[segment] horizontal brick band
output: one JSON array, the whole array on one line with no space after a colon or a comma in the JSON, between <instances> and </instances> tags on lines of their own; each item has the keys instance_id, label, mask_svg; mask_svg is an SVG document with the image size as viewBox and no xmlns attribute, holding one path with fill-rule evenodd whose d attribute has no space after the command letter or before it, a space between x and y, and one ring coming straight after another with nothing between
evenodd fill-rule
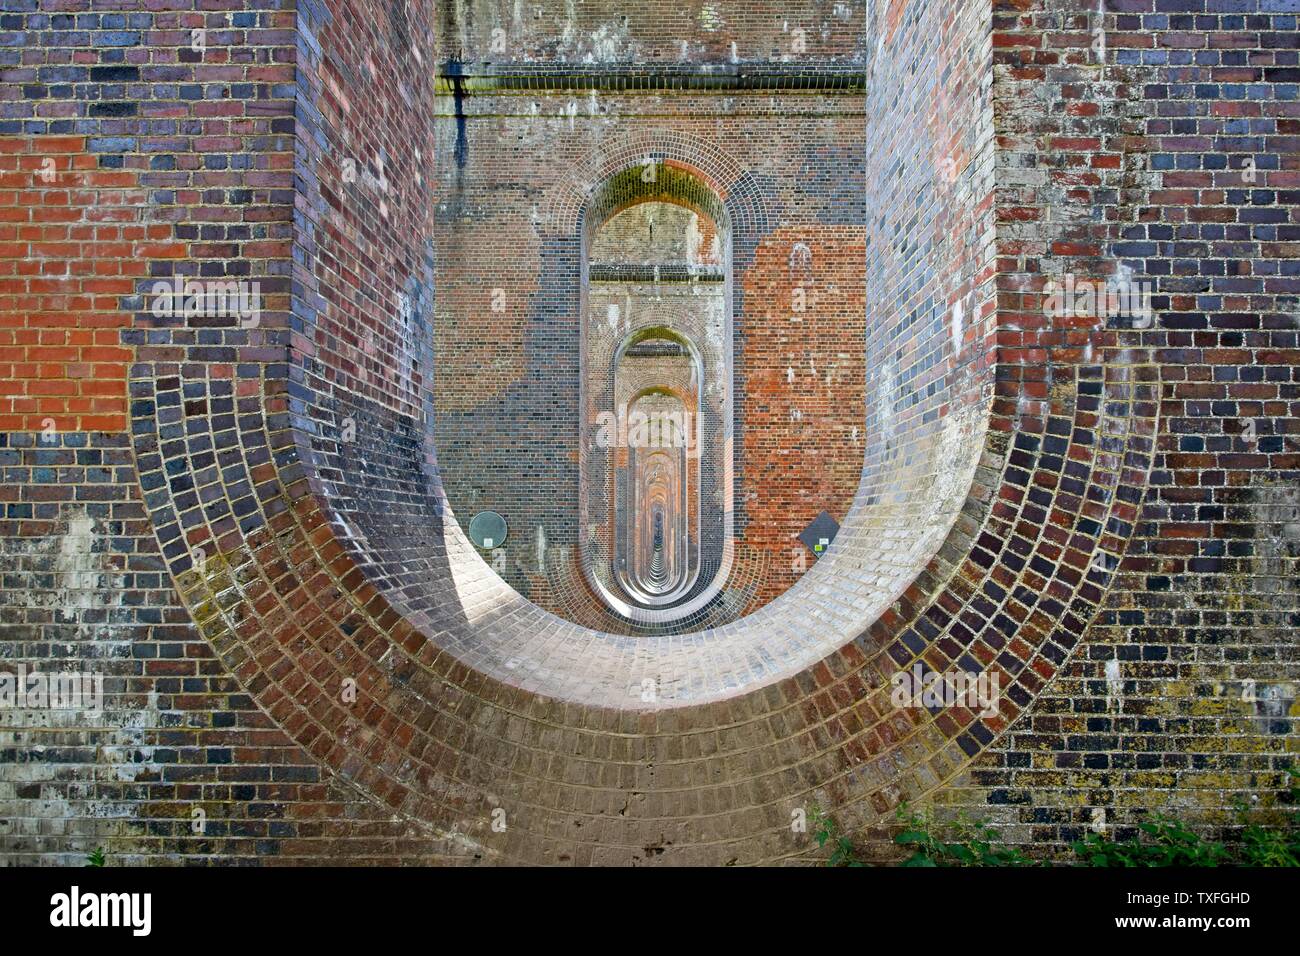
<instances>
[{"instance_id":1,"label":"horizontal brick band","mask_svg":"<svg viewBox=\"0 0 1300 956\"><path fill-rule=\"evenodd\" d=\"M453 95L552 90L623 93L676 92L815 92L862 96L866 88L866 72L862 66L812 66L779 63L642 65L610 63L558 69L552 65L508 63L461 63L450 61L440 66L436 87L437 93Z\"/></svg>"},{"instance_id":2,"label":"horizontal brick band","mask_svg":"<svg viewBox=\"0 0 1300 956\"><path fill-rule=\"evenodd\" d=\"M726 278L718 267L695 267L676 264L653 265L593 263L589 270L589 279L593 282L690 282L713 283L722 282Z\"/></svg>"}]
</instances>

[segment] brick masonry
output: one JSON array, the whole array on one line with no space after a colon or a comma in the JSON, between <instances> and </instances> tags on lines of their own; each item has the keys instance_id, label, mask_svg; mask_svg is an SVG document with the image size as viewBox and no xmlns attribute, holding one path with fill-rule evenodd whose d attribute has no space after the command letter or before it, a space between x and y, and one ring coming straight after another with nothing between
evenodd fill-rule
<instances>
[{"instance_id":1,"label":"brick masonry","mask_svg":"<svg viewBox=\"0 0 1300 956\"><path fill-rule=\"evenodd\" d=\"M1155 327L1120 338L1160 375L1160 421L1155 460L1127 556L1078 654L1037 700L1033 714L956 782L945 801L977 807L1026 841L1058 845L1091 828L1129 834L1143 810L1162 808L1230 837L1237 820L1230 808L1238 797L1267 805L1296 753L1297 531L1287 504L1296 498L1300 445L1297 336L1300 332L1298 93L1300 44L1295 3L1118 5L1102 19L1066 5L997 5L994 12L995 92L1001 144L999 305L1021 320L1047 274L1099 275L1125 268L1154 283ZM1083 329L1046 329L1016 321L1023 331L1008 345L1068 352L1090 341Z\"/></svg>"},{"instance_id":2,"label":"brick masonry","mask_svg":"<svg viewBox=\"0 0 1300 956\"><path fill-rule=\"evenodd\" d=\"M113 862L759 863L816 858L790 814L820 803L863 832L885 858L890 812L902 797L994 815L1007 835L1048 856L1088 826L1131 827L1144 809L1173 807L1211 834L1231 829L1233 801L1253 793L1269 805L1296 750L1298 458L1297 12L1288 0L1221 5L1081 2L822 4L675 4L567 23L558 6L530 22L467 17L457 5L244 2L212 13L152 2L136 10L70 14L14 3L0 18L0 451L0 667L101 670L106 676L103 714L0 710L0 860L71 864L99 845ZM455 252L441 208L456 179L520 159L485 151L433 79L440 48L467 66L493 59L493 29L505 30L510 69L610 73L636 62L763 64L786 83L794 20L808 23L805 53L829 77L842 67L864 71L866 157L845 191L835 135L807 168L777 135L760 145L801 184L745 177L718 94L637 93L665 117L660 148L707 167L753 235L753 263L788 239L781 210L814 204L813 262L866 258L863 392L829 390L817 403L865 401L862 451L826 469L850 516L834 550L751 617L670 649L650 637L602 638L532 607L495 578L447 516L435 387L444 293L475 288L472 262L493 262L484 278L562 302L564 271L531 276L521 260L572 255L530 226L531 199L496 213L516 255ZM892 706L890 677L915 664L998 673L1005 692L998 715ZM1045 282L1063 276L1150 280L1154 321L1044 313ZM227 315L159 316L148 306L152 283L176 277L258 283L264 305L254 326ZM609 132L600 162L573 147L584 172L635 160L648 143ZM744 305L789 281L789 259L739 280ZM504 344L533 320L522 302L503 317L502 368L526 368L529 356ZM764 431L755 412L740 433L779 456L799 436ZM766 338L739 371L761 384L779 364ZM581 195L559 192L538 214L577 217ZM497 118L493 136L541 136L547 127ZM848 319L810 350L837 350L854 332ZM803 120L771 111L761 121L792 137ZM855 290L826 299L833 315L855 311ZM534 95L558 118L571 93ZM801 93L812 112L845 98ZM762 491L754 446L740 460ZM862 485L832 476L861 460ZM465 110L507 95L462 97Z\"/></svg>"},{"instance_id":3,"label":"brick masonry","mask_svg":"<svg viewBox=\"0 0 1300 956\"><path fill-rule=\"evenodd\" d=\"M122 345L120 331L131 319L120 307L121 297L133 295L138 281L146 276L150 259L175 259L185 255L185 246L174 238L171 224L141 222L137 209L148 201L138 170L105 165L88 149L87 136L6 137L0 163L6 192L3 298L0 313L6 358L0 424L5 431L122 432L126 425L126 369L132 353Z\"/></svg>"}]
</instances>

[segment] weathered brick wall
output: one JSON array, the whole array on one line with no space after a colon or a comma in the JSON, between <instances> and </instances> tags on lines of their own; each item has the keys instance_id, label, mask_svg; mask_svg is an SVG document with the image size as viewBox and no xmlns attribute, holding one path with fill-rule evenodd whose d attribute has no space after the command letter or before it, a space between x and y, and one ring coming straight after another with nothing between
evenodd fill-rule
<instances>
[{"instance_id":1,"label":"weathered brick wall","mask_svg":"<svg viewBox=\"0 0 1300 956\"><path fill-rule=\"evenodd\" d=\"M1000 305L1022 331L1009 346L1065 355L1124 348L1159 381L1160 420L1151 475L1129 548L1106 601L1067 669L1039 695L1033 710L943 798L994 818L1014 838L1056 849L1090 829L1130 835L1142 810L1165 810L1226 836L1241 824L1233 804L1270 805L1295 758L1300 598L1297 594L1300 366L1300 224L1297 6L1267 1L1232 5L1127 3L1101 17L1085 5L1040 2L997 6L994 25L999 153ZM1067 323L1042 316L1042 282L1052 276L1104 277L1123 270L1151 285L1155 322L1136 331L1124 316L1101 324L1087 315Z\"/></svg>"},{"instance_id":2,"label":"weathered brick wall","mask_svg":"<svg viewBox=\"0 0 1300 956\"><path fill-rule=\"evenodd\" d=\"M21 665L32 673L94 672L104 675L102 712L93 714L36 709L0 711L0 861L7 865L80 865L94 848L105 848L109 865L344 860L357 863L446 862L461 854L379 811L373 800L330 774L263 712L202 637L178 599L141 498L131 441L123 434L64 432L45 440L39 433L9 433L0 446L4 516L0 523L0 669L14 674Z\"/></svg>"},{"instance_id":3,"label":"weathered brick wall","mask_svg":"<svg viewBox=\"0 0 1300 956\"><path fill-rule=\"evenodd\" d=\"M246 278L259 283L266 327L287 313L292 194L295 13L290 4L251 2L221 12L197 13L188 3L119 12L53 12L9 7L0 26L0 165L4 178L0 363L5 415L0 443L0 670L103 673L104 709L98 714L7 709L0 712L0 857L6 863L80 864L91 849L105 847L110 865L271 859L446 860L447 852L376 809L374 800L332 776L268 717L204 639L175 591L159 542L157 502L161 489L183 493L189 482L155 470L147 436L133 441L127 415L164 417L170 454L203 456L197 446L177 445L181 407L190 416L209 400L214 413L230 415L236 354L257 370L272 337L266 329L220 330L225 321L156 319L150 289L159 279ZM185 360L214 369L210 394L174 385L156 406L128 393L128 378L176 376ZM202 51L195 49L194 29L203 29ZM172 535L170 554L185 554Z\"/></svg>"},{"instance_id":4,"label":"weathered brick wall","mask_svg":"<svg viewBox=\"0 0 1300 956\"><path fill-rule=\"evenodd\" d=\"M497 62L672 59L751 63L786 58L793 23L809 20L808 51L869 68L865 178L853 136L807 137L803 119L768 109L760 144L727 141L727 115L681 116L715 99L637 94L674 126L790 166L761 185L820 225L804 239L835 280L827 352L851 337L848 259L866 242L864 476L838 547L752 618L667 652L651 639L598 639L509 595L440 510L435 423L433 241L457 162L457 123L434 120L432 29L469 21L464 7L248 2L228 13L149 8L73 15L23 8L0 19L0 376L7 432L0 443L0 665L102 671L105 713L0 710L0 860L73 864L98 845L116 862L208 861L746 863L814 858L790 813L818 803L881 839L899 798L977 809L1047 854L1088 826L1130 826L1141 807L1176 807L1214 831L1248 791L1269 804L1295 748L1297 595L1296 12L1276 0L1168 13L1143 0L1106 13L1104 67L1094 59L1093 3L1041 0L995 6L899 0L853 12L854 32L839 30L834 4L637 7L570 26L556 10L526 28L524 53ZM506 284L543 297L527 285L529 203L503 222L516 244L494 252L492 218L436 251L453 297ZM999 673L1005 693L999 715L894 707L889 679L916 662ZM1154 281L1154 322L1044 315L1045 276L1115 274ZM156 318L148 307L151 281L176 275L260 282L260 325L211 316ZM789 291L790 261L760 246L738 284L746 301ZM927 503L955 500L952 528L913 554L908 534ZM131 367L96 370L84 319L102 322ZM569 97L529 96L545 106L532 128L567 136ZM466 63L512 14L477 6ZM500 321L504 377L529 304L511 302ZM468 162L527 163L540 138L496 155L469 144ZM751 382L779 367L776 351L752 351ZM742 456L784 456L798 429ZM971 479L934 464L969 453ZM852 427L837 407L824 428Z\"/></svg>"},{"instance_id":5,"label":"weathered brick wall","mask_svg":"<svg viewBox=\"0 0 1300 956\"><path fill-rule=\"evenodd\" d=\"M722 0L710 3L650 2L624 5L572 4L546 2L520 6L508 0L454 0L439 5L437 31L448 57L460 61L549 65L558 62L606 67L611 64L666 64L770 61L805 62L809 60L860 64L865 45L863 0L804 0L795 4L780 0Z\"/></svg>"},{"instance_id":6,"label":"weathered brick wall","mask_svg":"<svg viewBox=\"0 0 1300 956\"><path fill-rule=\"evenodd\" d=\"M169 333L153 315L148 291L157 279L234 276L259 280L267 308L284 307L292 185L292 10L260 2L205 16L184 5L118 12L45 12L33 2L5 12L0 57L0 151L4 196L0 350L4 395L0 537L0 665L7 671L94 671L104 675L104 706L100 714L37 710L0 712L0 854L6 862L77 863L99 845L117 862L258 858L286 851L283 840L323 835L358 799L325 782L318 766L259 710L197 632L176 594L142 498L139 450L128 432L128 363L143 353L176 363L187 354L221 361L218 330ZM156 497L163 482L145 480L144 494ZM194 29L204 29L202 54L195 47ZM258 331L240 333L256 348Z\"/></svg>"},{"instance_id":7,"label":"weathered brick wall","mask_svg":"<svg viewBox=\"0 0 1300 956\"><path fill-rule=\"evenodd\" d=\"M666 263L717 264L718 254L715 245L716 227L707 215L701 215L684 207L665 203L646 204L627 209L611 218L602 228L590 247L588 255L591 262L662 264Z\"/></svg>"}]
</instances>

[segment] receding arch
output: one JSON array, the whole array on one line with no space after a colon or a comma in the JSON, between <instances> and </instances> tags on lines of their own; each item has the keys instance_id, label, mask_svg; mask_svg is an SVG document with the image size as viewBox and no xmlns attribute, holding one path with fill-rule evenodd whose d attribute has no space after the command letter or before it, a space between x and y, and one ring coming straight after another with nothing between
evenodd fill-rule
<instances>
[{"instance_id":1,"label":"receding arch","mask_svg":"<svg viewBox=\"0 0 1300 956\"><path fill-rule=\"evenodd\" d=\"M590 590L611 611L637 628L664 628L686 621L714 601L728 580L734 560L734 531L732 446L733 392L731 268L731 217L722 198L697 170L648 157L610 174L593 192L578 220L581 240L580 428L579 545L581 571ZM665 280L658 265L638 271L627 242L610 247L613 255L629 261L612 263L614 274L593 290L590 249L603 228L626 211L652 203L676 206L706 220L715 239L719 270L709 277L710 287L668 319L661 311L660 282L697 281L690 273ZM633 408L655 394L675 397L677 415L696 439L677 449L668 489L663 487L654 518L647 511L641 453L623 426L616 430L620 445L588 440L594 419L625 420ZM655 572L675 581L672 587L646 586L646 562L654 559ZM680 347L684 363L666 351L642 349L657 340ZM664 551L646 551L649 522L654 522Z\"/></svg>"},{"instance_id":2,"label":"receding arch","mask_svg":"<svg viewBox=\"0 0 1300 956\"><path fill-rule=\"evenodd\" d=\"M561 237L581 235L583 221L589 209L601 207L591 201L611 177L623 171L642 167L646 157L689 172L721 199L728 213L735 242L737 264L746 261L759 237L769 229L771 220L764 196L750 172L717 143L683 130L646 126L620 131L604 140L599 151L579 158L567 176L557 178L537 215L538 228L546 234Z\"/></svg>"}]
</instances>

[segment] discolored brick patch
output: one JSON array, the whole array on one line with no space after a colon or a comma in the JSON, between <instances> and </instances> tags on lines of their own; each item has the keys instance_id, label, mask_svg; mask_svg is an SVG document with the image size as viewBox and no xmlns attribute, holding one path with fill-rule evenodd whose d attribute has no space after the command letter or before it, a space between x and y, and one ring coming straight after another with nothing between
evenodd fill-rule
<instances>
[{"instance_id":1,"label":"discolored brick patch","mask_svg":"<svg viewBox=\"0 0 1300 956\"><path fill-rule=\"evenodd\" d=\"M148 216L148 194L137 170L117 168L88 148L87 136L0 137L0 186L6 197L0 220L0 431L123 431L126 421L126 369L132 353L121 345L119 331L133 322L121 301L135 293L138 281L149 274L149 260L170 260L185 256L186 246L175 239L172 226Z\"/></svg>"}]
</instances>

